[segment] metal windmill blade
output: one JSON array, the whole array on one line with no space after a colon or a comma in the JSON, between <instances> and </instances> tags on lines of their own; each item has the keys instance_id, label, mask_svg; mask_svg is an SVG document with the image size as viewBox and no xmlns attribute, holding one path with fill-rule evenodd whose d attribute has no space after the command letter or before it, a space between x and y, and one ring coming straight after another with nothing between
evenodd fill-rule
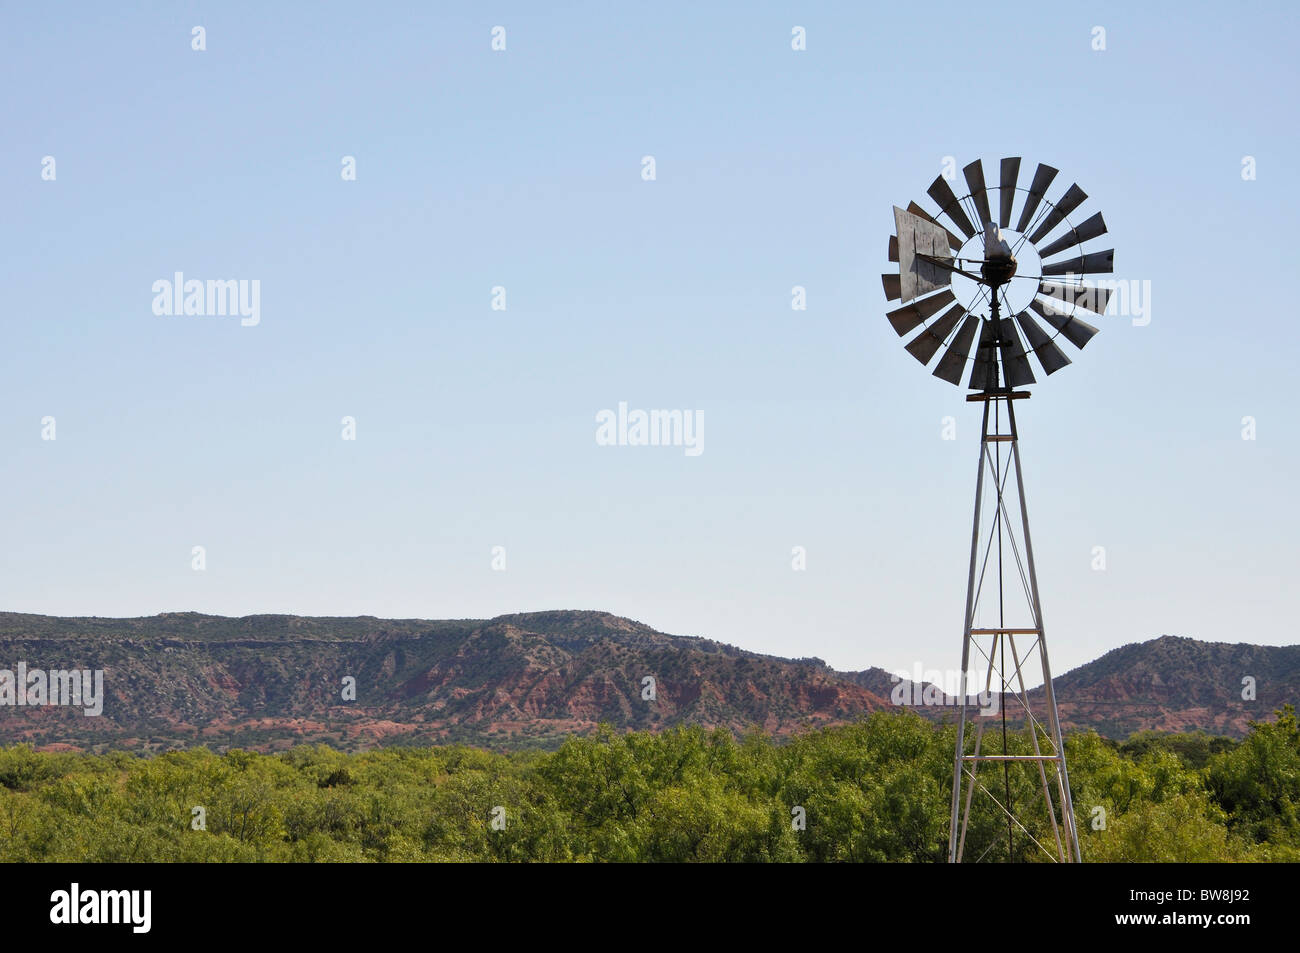
<instances>
[{"instance_id":1,"label":"metal windmill blade","mask_svg":"<svg viewBox=\"0 0 1300 953\"><path fill-rule=\"evenodd\" d=\"M999 346L1006 385L1013 388L1029 385L1036 382L1022 343L1011 318L1000 318L1000 338L1001 342Z\"/></svg>"},{"instance_id":2,"label":"metal windmill blade","mask_svg":"<svg viewBox=\"0 0 1300 953\"><path fill-rule=\"evenodd\" d=\"M931 325L923 329L906 347L907 351L913 355L923 366L927 365L963 316L967 314L965 308L960 305L955 305Z\"/></svg>"},{"instance_id":3,"label":"metal windmill blade","mask_svg":"<svg viewBox=\"0 0 1300 953\"><path fill-rule=\"evenodd\" d=\"M957 226L961 233L969 239L976 234L976 229L973 227L947 182L942 175L936 178L927 191L939 206L942 213L948 216Z\"/></svg>"},{"instance_id":4,"label":"metal windmill blade","mask_svg":"<svg viewBox=\"0 0 1300 953\"><path fill-rule=\"evenodd\" d=\"M980 217L980 230L983 230L984 225L992 221L992 216L990 211L982 163L977 159L963 169L964 176L970 189L970 196L975 205Z\"/></svg>"},{"instance_id":5,"label":"metal windmill blade","mask_svg":"<svg viewBox=\"0 0 1300 953\"><path fill-rule=\"evenodd\" d=\"M888 313L887 317L898 335L903 336L921 324L928 318L953 301L955 296L947 289L929 297L920 299Z\"/></svg>"},{"instance_id":6,"label":"metal windmill blade","mask_svg":"<svg viewBox=\"0 0 1300 953\"><path fill-rule=\"evenodd\" d=\"M1031 301L1031 308L1035 311L1078 348L1082 349L1091 339L1097 333L1098 329L1077 317L1058 310L1049 302L1039 297Z\"/></svg>"},{"instance_id":7,"label":"metal windmill blade","mask_svg":"<svg viewBox=\"0 0 1300 953\"><path fill-rule=\"evenodd\" d=\"M1001 229L1008 229L1014 205L1016 187L1021 159L1017 157L1001 159L999 192L1000 206L998 223Z\"/></svg>"},{"instance_id":8,"label":"metal windmill blade","mask_svg":"<svg viewBox=\"0 0 1300 953\"><path fill-rule=\"evenodd\" d=\"M955 385L959 384L977 331L981 322L977 316L968 314L960 329L932 374Z\"/></svg>"},{"instance_id":9,"label":"metal windmill blade","mask_svg":"<svg viewBox=\"0 0 1300 953\"><path fill-rule=\"evenodd\" d=\"M1036 171L1027 194L1025 205L1023 206L1021 216L1015 230L1022 233L1026 232L1031 221L1048 188L1059 171L1054 168L1040 163Z\"/></svg>"},{"instance_id":10,"label":"metal windmill blade","mask_svg":"<svg viewBox=\"0 0 1300 953\"><path fill-rule=\"evenodd\" d=\"M1051 263L1044 263L1042 270L1042 276L1056 276L1068 274L1086 274L1113 273L1113 261L1114 249L1109 249L1104 251L1086 254L1068 260Z\"/></svg>"},{"instance_id":11,"label":"metal windmill blade","mask_svg":"<svg viewBox=\"0 0 1300 953\"><path fill-rule=\"evenodd\" d=\"M1087 195L1076 184L1071 186L1058 202L1054 204L1043 218L1038 227L1029 239L1030 243L1036 245L1047 235L1071 212L1087 199Z\"/></svg>"},{"instance_id":12,"label":"metal windmill blade","mask_svg":"<svg viewBox=\"0 0 1300 953\"><path fill-rule=\"evenodd\" d=\"M1038 288L1039 293L1064 303L1083 308L1102 316L1107 310L1111 294L1110 289L1089 285L1041 281Z\"/></svg>"},{"instance_id":13,"label":"metal windmill blade","mask_svg":"<svg viewBox=\"0 0 1300 953\"><path fill-rule=\"evenodd\" d=\"M1014 317L1023 331L1032 351L1048 376L1072 362L1069 358L1033 318L1027 312L1020 312Z\"/></svg>"},{"instance_id":14,"label":"metal windmill blade","mask_svg":"<svg viewBox=\"0 0 1300 953\"><path fill-rule=\"evenodd\" d=\"M1097 213L1076 228L1072 229L1055 241L1038 250L1040 257L1045 259L1053 256L1069 248L1106 233L1107 229L1101 213Z\"/></svg>"},{"instance_id":15,"label":"metal windmill blade","mask_svg":"<svg viewBox=\"0 0 1300 953\"><path fill-rule=\"evenodd\" d=\"M981 320L980 337L968 385L969 389L986 391L998 388L998 341L999 337L997 324L990 320Z\"/></svg>"}]
</instances>

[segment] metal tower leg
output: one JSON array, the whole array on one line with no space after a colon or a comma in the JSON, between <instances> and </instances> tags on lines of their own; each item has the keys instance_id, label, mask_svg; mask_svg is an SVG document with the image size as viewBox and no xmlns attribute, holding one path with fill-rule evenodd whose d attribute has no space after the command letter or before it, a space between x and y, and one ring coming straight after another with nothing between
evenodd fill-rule
<instances>
[{"instance_id":1,"label":"metal tower leg","mask_svg":"<svg viewBox=\"0 0 1300 953\"><path fill-rule=\"evenodd\" d=\"M959 704L948 854L950 863L964 861L973 812L991 812L1006 824L1005 834L971 846L981 861L1002 845L1009 860L1018 855L1016 847L1037 849L1055 861L1077 862L1081 859L1061 731L1052 682L1027 513L1013 402L1029 394L993 389L967 399L984 403L963 640L960 697L966 701L972 658L978 656L988 666L985 691L998 690L1002 733L999 745L985 731L988 716L980 715L973 752L966 753L967 705ZM1032 713L1022 666L1030 660L1036 647L1041 665L1046 726ZM1007 625L1004 592L1018 581L1022 585L1029 624ZM1040 794L1016 804L1012 797L1011 773L1025 770L1032 767ZM996 626L978 627L976 621L986 583L991 592L996 586ZM1007 732L1008 707L1024 717L1027 745L1013 744ZM1002 767L1002 791L990 790L978 774L980 764ZM987 528L981 525L986 469L995 498L994 514ZM1014 468L1015 495L1009 499L1019 506L1019 519L1014 521L1007 507L1006 484ZM1045 808L1049 827L1036 833L1027 826ZM1033 639L1032 645L1017 644L1016 638ZM1003 405L1009 432L1002 432ZM987 652L978 639L990 636ZM1003 562L1007 553L1014 557L1014 566Z\"/></svg>"},{"instance_id":2,"label":"metal tower leg","mask_svg":"<svg viewBox=\"0 0 1300 953\"><path fill-rule=\"evenodd\" d=\"M985 464L985 441L981 440L977 474L976 493L967 594L964 618L964 630L961 667L959 677L959 711L952 797L949 848L949 862L959 862L961 854L958 833L963 771L963 759L966 712L965 701L968 695L967 675L970 661L969 654L976 588L976 575L979 551L981 510ZM983 431L987 436L989 417L989 402L985 402L983 414Z\"/></svg>"}]
</instances>

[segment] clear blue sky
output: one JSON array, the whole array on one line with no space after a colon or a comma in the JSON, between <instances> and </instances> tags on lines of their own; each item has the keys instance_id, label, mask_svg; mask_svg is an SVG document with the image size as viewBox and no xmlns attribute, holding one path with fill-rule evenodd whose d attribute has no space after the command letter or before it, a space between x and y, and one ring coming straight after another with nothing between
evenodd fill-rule
<instances>
[{"instance_id":1,"label":"clear blue sky","mask_svg":"<svg viewBox=\"0 0 1300 953\"><path fill-rule=\"evenodd\" d=\"M1151 282L1151 324L1112 317L1074 365L1035 387L1019 418L1045 613L1057 672L1125 643L1170 633L1210 640L1294 644L1298 571L1295 232L1300 213L1296 10L1291 4L722 4L450 5L237 4L13 5L3 13L0 265L5 308L0 356L0 607L14 611L121 616L169 610L475 618L547 608L597 608L776 655L820 655L838 668L957 665L978 424L976 408L917 366L888 325L880 282L894 205L920 200L942 161L1019 155L1063 170L1051 196L1077 180L1105 215L1116 247L1116 277ZM151 284L173 274L261 281L261 321L153 315ZM705 449L596 446L595 414L618 405L702 411ZM807 287L808 310L791 311L791 286ZM939 439L944 415L957 417L958 440ZM507 51L490 50L492 26L506 27ZM356 156L357 181L340 179L342 156ZM206 546L207 571L191 570L192 546ZM794 545L807 548L807 572L791 571ZM807 28L807 51L791 50L792 26ZM655 156L657 181L642 180L641 156ZM357 440L341 440L342 416L356 417ZM191 50L192 26L206 28L206 51ZM490 568L495 545L506 546L507 571ZM1240 439L1245 415L1257 418L1257 440ZM507 311L490 309L496 285L507 288ZM1091 570L1096 545L1107 547L1107 571ZM1244 155L1256 157L1257 180L1242 181ZM43 417L55 416L57 440L41 440ZM1092 50L1094 25L1106 28L1106 51ZM56 158L56 180L40 178L45 155Z\"/></svg>"}]
</instances>

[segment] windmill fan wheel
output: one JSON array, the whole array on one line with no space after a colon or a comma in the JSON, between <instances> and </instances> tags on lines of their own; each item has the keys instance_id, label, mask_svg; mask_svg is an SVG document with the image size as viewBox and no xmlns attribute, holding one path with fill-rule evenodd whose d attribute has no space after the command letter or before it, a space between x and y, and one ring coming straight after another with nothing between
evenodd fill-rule
<instances>
[{"instance_id":1,"label":"windmill fan wheel","mask_svg":"<svg viewBox=\"0 0 1300 953\"><path fill-rule=\"evenodd\" d=\"M925 367L939 354L933 375L958 386L971 362L968 388L988 392L1004 390L1036 382L1029 354L1048 376L1072 362L1058 341L1082 349L1097 332L1079 313L1105 314L1111 291L1085 282L1086 276L1113 273L1113 249L1089 251L1085 244L1106 234L1107 228L1100 211L1085 219L1076 213L1088 196L1074 183L1054 200L1046 198L1059 170L1039 163L1027 188L1019 185L1020 157L1001 159L998 184L990 188L978 158L963 169L967 193L958 198L944 176L937 176L926 192L938 209L933 213L914 202L894 210L896 233L889 238L889 261L898 263L898 273L881 275L886 298L901 304L886 315L899 337L912 336L905 349ZM955 275L974 285L974 292L964 304L953 285ZM1014 306L1008 292L1014 285L1017 292L1033 291L1026 307ZM1033 249L1040 264L1036 269L1027 266L1026 244Z\"/></svg>"}]
</instances>

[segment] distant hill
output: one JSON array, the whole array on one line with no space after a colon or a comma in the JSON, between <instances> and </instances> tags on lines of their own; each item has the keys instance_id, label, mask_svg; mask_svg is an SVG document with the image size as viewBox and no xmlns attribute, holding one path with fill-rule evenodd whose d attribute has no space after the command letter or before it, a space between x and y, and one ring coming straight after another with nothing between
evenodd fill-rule
<instances>
[{"instance_id":1,"label":"distant hill","mask_svg":"<svg viewBox=\"0 0 1300 953\"><path fill-rule=\"evenodd\" d=\"M0 743L103 745L143 748L200 743L212 746L279 747L294 742L322 741L339 745L460 741L500 746L546 742L608 722L621 729L658 729L684 722L742 731L755 724L775 734L852 719L889 703L816 662L804 663L759 655L704 639L666 635L640 623L601 612L556 611L477 620L432 621L266 616L231 618L180 613L133 619L67 618L0 613L0 669L25 660L30 668L103 668L107 700L102 716L90 717L64 708L0 708ZM356 701L342 700L344 677L355 678ZM642 699L647 675L654 679L654 701Z\"/></svg>"},{"instance_id":2,"label":"distant hill","mask_svg":"<svg viewBox=\"0 0 1300 953\"><path fill-rule=\"evenodd\" d=\"M134 619L68 618L0 612L0 667L105 669L104 714L92 718L67 708L0 707L0 743L148 750L198 744L273 749L311 741L343 747L459 741L499 748L552 744L607 721L620 730L656 730L688 722L740 732L755 726L780 736L811 726L849 721L890 706L891 675L880 669L841 674L818 659L773 658L702 638L666 635L638 622L597 611L551 611L477 620L393 620L267 615L231 618L179 612ZM1092 727L1114 738L1147 728L1242 734L1247 722L1300 695L1300 649L1212 643L1166 637L1125 647L1055 679L1065 727ZM1257 701L1241 701L1242 677L1257 679ZM951 719L954 708L920 709L924 715ZM356 701L343 699L345 678L355 679Z\"/></svg>"},{"instance_id":3,"label":"distant hill","mask_svg":"<svg viewBox=\"0 0 1300 953\"><path fill-rule=\"evenodd\" d=\"M1282 647L1208 642L1166 635L1156 639L1115 649L1094 661L1053 679L1063 725L1094 728L1105 736L1121 738L1144 729L1175 732L1199 730L1233 736L1244 734L1251 719L1262 719L1284 703L1296 704L1300 696L1300 645ZM1254 680L1255 701L1243 700L1246 677ZM1031 692L1031 705L1043 695L1040 689Z\"/></svg>"}]
</instances>

